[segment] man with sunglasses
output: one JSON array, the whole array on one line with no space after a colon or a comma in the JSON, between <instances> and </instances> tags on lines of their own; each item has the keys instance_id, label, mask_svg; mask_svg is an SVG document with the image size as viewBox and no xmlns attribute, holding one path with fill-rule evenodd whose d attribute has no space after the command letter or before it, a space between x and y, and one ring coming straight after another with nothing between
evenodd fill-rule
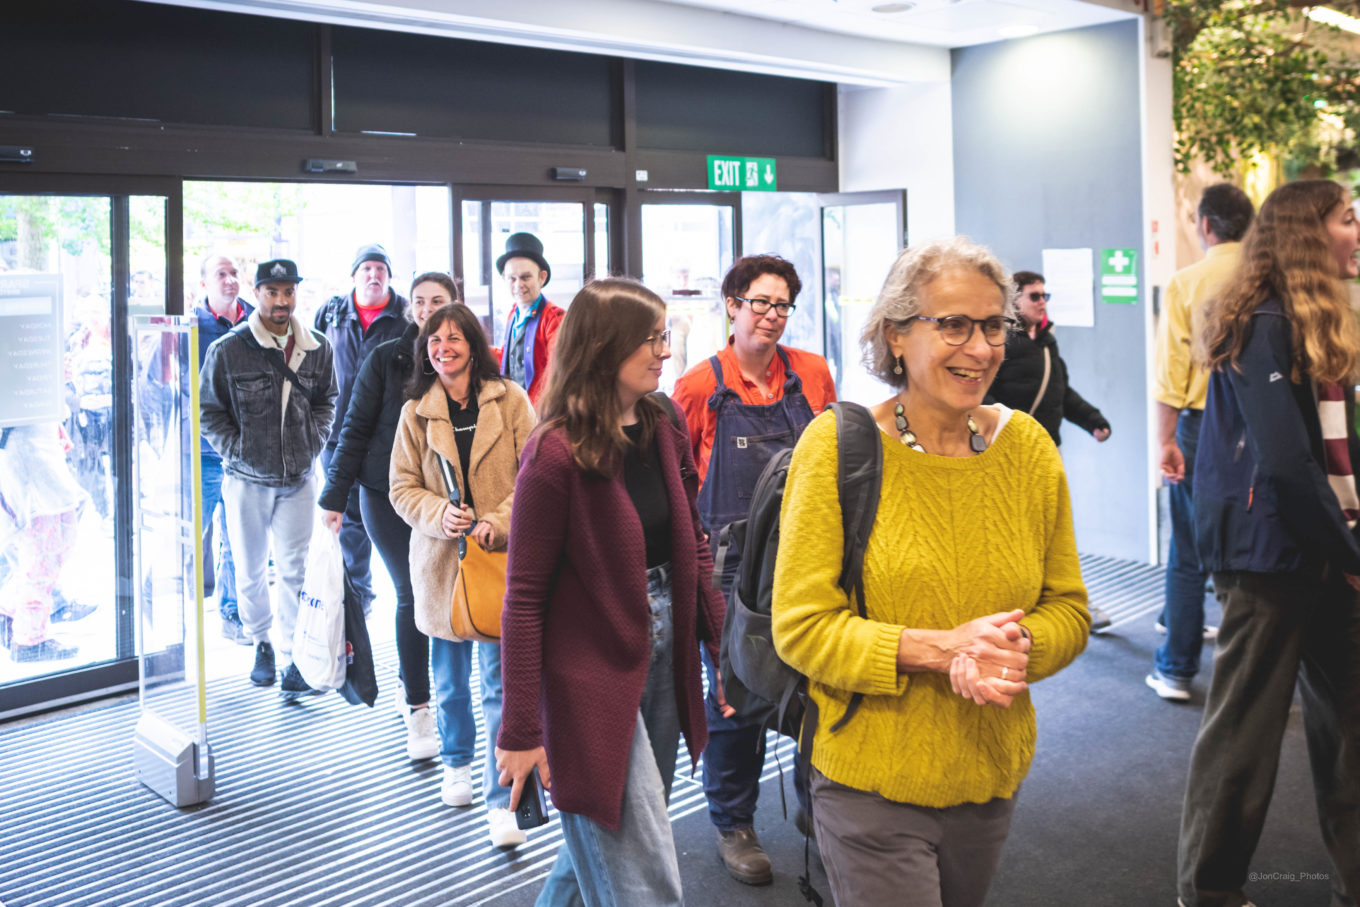
<instances>
[{"instance_id":1,"label":"man with sunglasses","mask_svg":"<svg viewBox=\"0 0 1360 907\"><path fill-rule=\"evenodd\" d=\"M772 456L795 443L805 426L837 396L827 361L820 355L779 345L802 284L792 263L773 254L739 258L724 277L722 291L732 332L724 348L680 377L672 396L685 412L701 484L698 506L704 527L713 540L727 523L745 518L756 481ZM765 754L764 728L736 715L717 698L719 688L715 669L706 651L702 653L710 688L705 707L710 739L704 754L704 783L711 818L718 830L718 852L731 876L747 884L766 884L772 880L772 866L754 831L753 820ZM722 592L729 596L739 570L739 552L729 551L723 566ZM805 803L803 779L794 777L799 800Z\"/></svg>"},{"instance_id":2,"label":"man with sunglasses","mask_svg":"<svg viewBox=\"0 0 1360 907\"><path fill-rule=\"evenodd\" d=\"M1006 344L1005 357L986 398L987 403L1000 403L1033 416L1049 433L1055 444L1061 445L1060 426L1064 419L1073 422L1091 434L1097 442L1104 442L1110 435L1110 425L1097 408L1089 403L1069 384L1067 368L1060 355L1046 307L1051 295L1046 291L1043 274L1024 270L1013 273L1013 282L1019 290L1018 306L1021 318L1020 328L1012 333ZM1107 614L1091 604L1092 633L1108 628L1111 622Z\"/></svg>"}]
</instances>

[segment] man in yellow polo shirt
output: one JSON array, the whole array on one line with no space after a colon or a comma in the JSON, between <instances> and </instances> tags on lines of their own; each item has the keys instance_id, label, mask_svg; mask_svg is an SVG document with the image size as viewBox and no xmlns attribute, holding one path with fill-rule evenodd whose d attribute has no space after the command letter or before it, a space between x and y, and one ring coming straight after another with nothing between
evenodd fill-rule
<instances>
[{"instance_id":1,"label":"man in yellow polo shirt","mask_svg":"<svg viewBox=\"0 0 1360 907\"><path fill-rule=\"evenodd\" d=\"M1204 606L1206 577L1195 549L1192 481L1195 456L1209 375L1193 362L1193 343L1202 320L1203 306L1235 270L1240 262L1240 241L1255 214L1252 203L1241 190L1225 182L1206 188L1197 209L1196 231L1207 257L1175 274L1168 285L1158 330L1154 392L1161 449L1160 469L1170 488L1172 535L1165 579L1165 605L1159 626L1165 628L1166 638L1155 654L1153 670L1145 681L1163 700L1188 701L1192 679L1198 671L1205 633Z\"/></svg>"}]
</instances>

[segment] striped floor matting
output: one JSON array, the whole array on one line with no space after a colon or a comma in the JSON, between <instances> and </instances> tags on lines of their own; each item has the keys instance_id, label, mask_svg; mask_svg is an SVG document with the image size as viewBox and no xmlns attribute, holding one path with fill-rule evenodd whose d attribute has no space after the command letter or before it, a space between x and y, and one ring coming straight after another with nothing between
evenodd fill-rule
<instances>
[{"instance_id":1,"label":"striped floor matting","mask_svg":"<svg viewBox=\"0 0 1360 907\"><path fill-rule=\"evenodd\" d=\"M0 730L0 904L9 907L232 905L472 905L492 903L500 894L541 881L562 838L556 819L513 853L498 852L486 841L484 809L449 809L438 801L440 770L437 762L411 763L404 756L401 723L391 704L396 658L389 642L376 653L383 692L375 709L350 706L334 694L285 706L275 691L252 688L244 678L227 678L209 684L210 734L217 762L217 793L206 806L177 810L134 780L130 748L138 705L126 702ZM1085 557L1083 565L1092 600L1108 612L1117 626L1160 608L1162 570L1110 559ZM704 809L704 797L682 746L670 810L673 820ZM792 744L781 737L776 748L787 767ZM481 761L474 764L474 785L481 787ZM777 774L775 759L769 759L766 776Z\"/></svg>"}]
</instances>

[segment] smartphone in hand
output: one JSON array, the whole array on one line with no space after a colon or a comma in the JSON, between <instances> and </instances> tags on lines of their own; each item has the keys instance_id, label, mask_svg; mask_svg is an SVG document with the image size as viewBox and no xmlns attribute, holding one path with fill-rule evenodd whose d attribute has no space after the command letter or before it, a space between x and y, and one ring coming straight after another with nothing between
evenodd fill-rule
<instances>
[{"instance_id":1,"label":"smartphone in hand","mask_svg":"<svg viewBox=\"0 0 1360 907\"><path fill-rule=\"evenodd\" d=\"M539 777L538 770L536 766L525 780L515 814L517 827L521 829L530 829L544 825L549 821L547 813L547 803Z\"/></svg>"}]
</instances>

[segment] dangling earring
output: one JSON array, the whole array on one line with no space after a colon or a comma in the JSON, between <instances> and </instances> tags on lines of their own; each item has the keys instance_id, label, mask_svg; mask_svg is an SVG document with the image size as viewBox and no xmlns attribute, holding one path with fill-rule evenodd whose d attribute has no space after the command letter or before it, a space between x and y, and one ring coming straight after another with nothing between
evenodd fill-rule
<instances>
[{"instance_id":1,"label":"dangling earring","mask_svg":"<svg viewBox=\"0 0 1360 907\"><path fill-rule=\"evenodd\" d=\"M423 361L422 370L425 375L433 375L437 374L428 356Z\"/></svg>"},{"instance_id":2,"label":"dangling earring","mask_svg":"<svg viewBox=\"0 0 1360 907\"><path fill-rule=\"evenodd\" d=\"M896 359L896 363L893 369L893 373L896 375L902 375L904 370L903 365L903 358L899 355Z\"/></svg>"}]
</instances>

